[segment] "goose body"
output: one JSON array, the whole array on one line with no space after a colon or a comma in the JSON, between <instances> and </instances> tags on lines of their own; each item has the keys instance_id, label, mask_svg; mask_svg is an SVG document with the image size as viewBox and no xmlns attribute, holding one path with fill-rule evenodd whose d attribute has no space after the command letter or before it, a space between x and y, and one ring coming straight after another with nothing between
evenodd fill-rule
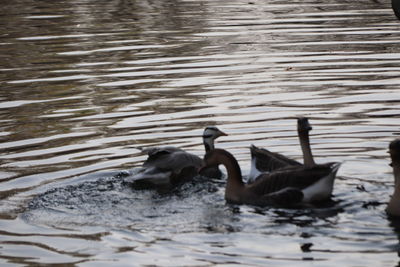
<instances>
[{"instance_id":1,"label":"goose body","mask_svg":"<svg viewBox=\"0 0 400 267\"><path fill-rule=\"evenodd\" d=\"M274 172L261 174L254 183L248 184L243 183L240 167L233 155L226 151L221 149L214 149L206 154L204 160L204 166L216 166L220 164L224 165L228 174L227 183L225 193L225 198L229 203L244 204L248 204L261 206L274 205L292 205L304 202L312 202L325 200L330 197L331 190L320 190L320 187L326 183L332 183L337 170L338 166L326 165L321 165L310 168L304 167L283 169Z\"/></svg>"},{"instance_id":2,"label":"goose body","mask_svg":"<svg viewBox=\"0 0 400 267\"><path fill-rule=\"evenodd\" d=\"M197 171L202 165L202 159L196 155L185 151L179 148L170 146L164 147L155 147L142 149L142 152L147 154L148 158L144 162L141 168L133 175L126 180L135 187L140 188L165 187L170 187L189 180L199 173ZM206 127L203 133L203 141L206 152L214 148L214 140L217 138L226 134L218 129L217 127ZM212 178L219 178L222 174L218 168L208 168L202 175Z\"/></svg>"},{"instance_id":3,"label":"goose body","mask_svg":"<svg viewBox=\"0 0 400 267\"><path fill-rule=\"evenodd\" d=\"M389 146L389 152L391 157L391 161L392 161L391 165L393 168L394 180L394 186L395 186L393 194L390 199L386 209L386 211L388 215L396 217L400 217L400 139L395 139L397 140L392 141Z\"/></svg>"},{"instance_id":4,"label":"goose body","mask_svg":"<svg viewBox=\"0 0 400 267\"><path fill-rule=\"evenodd\" d=\"M248 182L254 182L256 178L260 176L262 173L275 171L281 169L291 167L299 167L304 165L297 161L287 157L279 153L272 152L264 148L259 148L253 145L250 147L251 155L251 167L250 172L248 178ZM309 132L312 128L309 123L307 118L303 117L297 118L297 129L300 142L302 148L304 161L311 166L312 157L311 150L306 148Z\"/></svg>"}]
</instances>

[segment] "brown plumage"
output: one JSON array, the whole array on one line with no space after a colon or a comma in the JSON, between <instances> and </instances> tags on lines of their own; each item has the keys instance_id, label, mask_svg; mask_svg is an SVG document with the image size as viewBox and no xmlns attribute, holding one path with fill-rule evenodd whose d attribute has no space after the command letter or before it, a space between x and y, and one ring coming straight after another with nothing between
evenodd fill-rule
<instances>
[{"instance_id":1,"label":"brown plumage","mask_svg":"<svg viewBox=\"0 0 400 267\"><path fill-rule=\"evenodd\" d=\"M256 177L258 177L261 173L274 171L290 167L299 167L304 165L297 161L287 157L279 153L272 152L264 148L259 148L253 145L250 147L251 155L251 168L250 173L248 178L248 182L254 182ZM301 147L303 152L304 163L308 166L315 164L312 157L310 145L309 140L309 132L312 128L307 118L303 117L299 117L297 120L297 129Z\"/></svg>"},{"instance_id":2,"label":"brown plumage","mask_svg":"<svg viewBox=\"0 0 400 267\"><path fill-rule=\"evenodd\" d=\"M301 202L308 202L324 200L330 197L330 192L320 191L314 189L319 189L319 183L323 183L331 175L336 173L338 166L333 171L331 167L319 166L312 168L307 168L303 167L284 170L260 175L255 183L249 184L244 184L242 178L240 166L232 154L222 149L214 149L206 154L204 158L204 166L216 166L220 164L224 165L227 171L228 175L225 193L225 199L229 202L239 204L247 204L263 206L272 205L290 205L297 204Z\"/></svg>"},{"instance_id":3,"label":"brown plumage","mask_svg":"<svg viewBox=\"0 0 400 267\"><path fill-rule=\"evenodd\" d=\"M157 147L141 149L143 153L147 153L148 157L144 162L141 168L131 176L125 179L126 182L131 184L135 188L166 188L166 190L174 186L185 182L192 179L196 175L198 174L197 170L202 166L202 159L196 155L185 151L179 148L170 146L164 147ZM214 148L214 140L221 136L228 135L214 127L206 127L203 133L203 142L206 152ZM219 178L222 174L218 168L208 168L205 173L205 176L212 178Z\"/></svg>"},{"instance_id":4,"label":"brown plumage","mask_svg":"<svg viewBox=\"0 0 400 267\"><path fill-rule=\"evenodd\" d=\"M390 200L386 209L387 213L391 216L400 217L400 139L395 139L397 140L392 141L389 146L389 151L391 158L391 165L393 168L394 180L394 192L390 199Z\"/></svg>"}]
</instances>

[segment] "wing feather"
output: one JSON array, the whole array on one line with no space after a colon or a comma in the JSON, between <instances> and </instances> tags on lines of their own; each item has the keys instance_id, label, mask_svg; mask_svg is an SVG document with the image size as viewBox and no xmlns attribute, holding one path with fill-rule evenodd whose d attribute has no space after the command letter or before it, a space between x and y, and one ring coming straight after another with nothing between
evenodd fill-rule
<instances>
[{"instance_id":1,"label":"wing feather","mask_svg":"<svg viewBox=\"0 0 400 267\"><path fill-rule=\"evenodd\" d=\"M255 182L247 186L248 189L258 195L271 194L269 193L277 192L285 188L290 187L302 190L303 189L313 184L331 173L332 169L328 166L315 166L317 167L309 168L301 167L297 168L293 168L286 170L277 171L272 173L268 173L260 175Z\"/></svg>"},{"instance_id":2,"label":"wing feather","mask_svg":"<svg viewBox=\"0 0 400 267\"><path fill-rule=\"evenodd\" d=\"M263 148L259 148L253 145L250 147L252 159L253 158L257 158L256 163L256 167L259 171L264 172L269 172L290 166L302 166L302 164L295 160L289 158L281 154L269 151L269 150Z\"/></svg>"}]
</instances>

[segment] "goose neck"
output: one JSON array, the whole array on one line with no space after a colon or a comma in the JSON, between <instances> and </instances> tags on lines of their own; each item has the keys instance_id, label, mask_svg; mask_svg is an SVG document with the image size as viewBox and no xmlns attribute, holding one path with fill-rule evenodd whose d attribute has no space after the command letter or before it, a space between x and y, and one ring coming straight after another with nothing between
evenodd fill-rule
<instances>
[{"instance_id":1,"label":"goose neck","mask_svg":"<svg viewBox=\"0 0 400 267\"><path fill-rule=\"evenodd\" d=\"M233 156L229 154L226 154L219 158L221 163L226 169L228 178L227 179L227 187L234 186L234 187L239 186L244 186L243 180L242 178L241 169L237 161Z\"/></svg>"},{"instance_id":2,"label":"goose neck","mask_svg":"<svg viewBox=\"0 0 400 267\"><path fill-rule=\"evenodd\" d=\"M214 149L214 142L213 138L204 138L203 136L203 142L205 149L206 153L207 152Z\"/></svg>"},{"instance_id":3,"label":"goose neck","mask_svg":"<svg viewBox=\"0 0 400 267\"><path fill-rule=\"evenodd\" d=\"M309 131L299 131L298 133L300 141L300 143L303 155L304 163L305 166L307 167L311 167L315 165L315 162L312 154L309 137Z\"/></svg>"}]
</instances>

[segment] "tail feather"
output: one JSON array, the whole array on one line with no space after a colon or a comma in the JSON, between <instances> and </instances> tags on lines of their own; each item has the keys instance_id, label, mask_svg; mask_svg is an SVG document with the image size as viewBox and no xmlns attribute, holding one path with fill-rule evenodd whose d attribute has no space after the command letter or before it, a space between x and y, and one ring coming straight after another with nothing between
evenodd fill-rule
<instances>
[{"instance_id":1,"label":"tail feather","mask_svg":"<svg viewBox=\"0 0 400 267\"><path fill-rule=\"evenodd\" d=\"M342 162L335 162L331 165L331 169L332 173L336 175L337 172L342 164Z\"/></svg>"}]
</instances>

